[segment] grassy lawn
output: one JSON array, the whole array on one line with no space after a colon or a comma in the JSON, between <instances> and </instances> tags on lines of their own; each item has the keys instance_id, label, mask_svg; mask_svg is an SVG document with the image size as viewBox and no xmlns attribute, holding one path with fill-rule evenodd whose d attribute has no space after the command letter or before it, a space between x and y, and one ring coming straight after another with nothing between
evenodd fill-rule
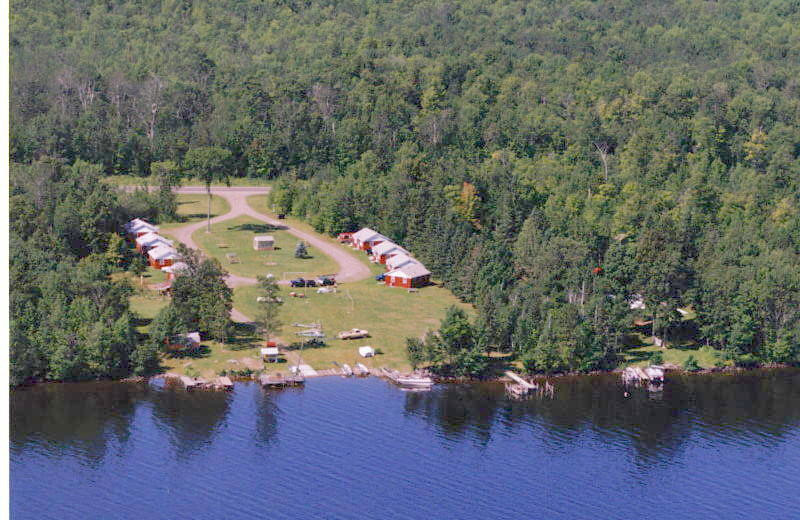
<instances>
[{"instance_id":1,"label":"grassy lawn","mask_svg":"<svg viewBox=\"0 0 800 520\"><path fill-rule=\"evenodd\" d=\"M333 273L337 271L337 264L325 255L317 252L312 246L307 249L311 258L298 259L293 256L298 239L284 230L276 229L269 225L248 217L239 217L212 225L212 233L207 233L204 228L193 233L194 240L210 255L219 259L225 269L234 274L249 277L271 273L280 279L285 272L287 278L299 276L310 277L315 275ZM255 251L252 244L253 236L271 234L275 239L275 245L278 249L267 251ZM232 252L238 256L240 263L231 263L225 255ZM304 275L288 274L302 271Z\"/></svg>"},{"instance_id":2,"label":"grassy lawn","mask_svg":"<svg viewBox=\"0 0 800 520\"><path fill-rule=\"evenodd\" d=\"M672 345L664 349L652 343L652 337L647 337L640 335L638 341L639 345L629 349L624 352L624 364L634 366L646 366L650 364L649 360L650 356L653 352L661 352L665 363L673 363L682 367L687 358L692 354L701 368L712 368L721 359L713 349L700 348L696 345Z\"/></svg>"},{"instance_id":3,"label":"grassy lawn","mask_svg":"<svg viewBox=\"0 0 800 520\"><path fill-rule=\"evenodd\" d=\"M401 369L408 368L405 352L405 337L422 336L428 330L438 328L448 306L457 305L472 313L472 307L462 303L446 289L436 286L427 287L414 294L399 288L388 288L369 279L363 281L341 285L337 293L317 294L315 288L305 288L306 299L289 297L290 288L282 288L284 303L282 310L282 318L286 324L280 336L288 344L301 338L294 333L303 329L293 327L291 323L321 323L327 338L325 348L303 349L302 356L305 362L318 369L332 368L332 361L352 363L360 361L370 366L389 366ZM236 288L234 295L234 306L252 318L257 312L256 298L259 291L253 287ZM368 330L371 337L358 340L343 340L335 339L338 332L356 327ZM358 356L357 347L368 345L380 350L382 354L366 360Z\"/></svg>"},{"instance_id":4,"label":"grassy lawn","mask_svg":"<svg viewBox=\"0 0 800 520\"><path fill-rule=\"evenodd\" d=\"M178 194L177 198L180 221L161 224L158 226L164 231L169 231L170 229L182 226L188 223L196 222L207 218L208 204L208 199L206 194ZM211 214L212 218L226 213L230 211L230 206L226 199L216 195L212 195Z\"/></svg>"},{"instance_id":5,"label":"grassy lawn","mask_svg":"<svg viewBox=\"0 0 800 520\"><path fill-rule=\"evenodd\" d=\"M114 175L105 177L104 176L103 181L111 185L118 186L141 186L146 184L152 186L158 186L157 179L146 177L141 177L129 175ZM271 181L261 179L243 178L232 178L230 182L231 186L261 187L271 185ZM205 186L204 182L191 178L182 180L181 186ZM225 187L228 185L223 182L214 182L211 186L218 187Z\"/></svg>"}]
</instances>

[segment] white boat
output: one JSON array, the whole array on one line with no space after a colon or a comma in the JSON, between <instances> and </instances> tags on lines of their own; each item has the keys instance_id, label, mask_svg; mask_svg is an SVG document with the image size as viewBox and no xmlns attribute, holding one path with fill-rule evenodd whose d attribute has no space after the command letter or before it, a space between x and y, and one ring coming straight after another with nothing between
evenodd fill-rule
<instances>
[{"instance_id":1,"label":"white boat","mask_svg":"<svg viewBox=\"0 0 800 520\"><path fill-rule=\"evenodd\" d=\"M353 371L351 367L347 364L345 363L341 365L343 376L349 377L353 375Z\"/></svg>"},{"instance_id":2,"label":"white boat","mask_svg":"<svg viewBox=\"0 0 800 520\"><path fill-rule=\"evenodd\" d=\"M357 370L359 371L358 375L363 376L367 376L371 373L368 367L361 363L357 363L356 366Z\"/></svg>"},{"instance_id":3,"label":"white boat","mask_svg":"<svg viewBox=\"0 0 800 520\"><path fill-rule=\"evenodd\" d=\"M434 382L430 377L422 376L423 377L415 376L401 376L396 379L397 384L408 387L415 388L429 388L433 386Z\"/></svg>"}]
</instances>

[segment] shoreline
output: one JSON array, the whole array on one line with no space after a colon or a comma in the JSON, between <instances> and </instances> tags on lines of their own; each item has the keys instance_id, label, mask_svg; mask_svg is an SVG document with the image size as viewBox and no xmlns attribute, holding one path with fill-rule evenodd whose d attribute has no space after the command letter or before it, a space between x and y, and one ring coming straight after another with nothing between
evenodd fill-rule
<instances>
[{"instance_id":1,"label":"shoreline","mask_svg":"<svg viewBox=\"0 0 800 520\"><path fill-rule=\"evenodd\" d=\"M696 376L715 375L739 375L749 373L788 370L792 369L800 371L800 366L790 364L766 363L761 365L746 367L728 367L704 369L695 371L689 371L681 369L674 369L666 371L668 375ZM34 386L106 382L111 383L124 383L149 384L151 380L169 380L167 373L161 373L150 376L134 376L118 379L99 379L76 381L60 381L52 380L27 382L10 388L10 390L18 390ZM550 379L558 380L602 376L609 376L621 373L622 367L607 371L595 371L584 373L579 372L550 374L531 374L521 375L525 379L531 381L546 381ZM505 383L511 380L505 376L488 378L443 378L432 376L436 384L460 384ZM327 372L322 374L313 376L307 376L306 379L315 379L335 377L346 379L363 379L370 378L387 379L373 373L367 376L359 377L355 376L345 377L340 374ZM255 372L249 377L227 376L234 382L256 382L260 372Z\"/></svg>"}]
</instances>

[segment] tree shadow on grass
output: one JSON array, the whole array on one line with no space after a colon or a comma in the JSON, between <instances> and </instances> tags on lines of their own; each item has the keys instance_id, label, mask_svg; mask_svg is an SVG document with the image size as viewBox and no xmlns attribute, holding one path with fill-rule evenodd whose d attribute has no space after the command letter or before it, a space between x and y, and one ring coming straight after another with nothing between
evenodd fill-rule
<instances>
[{"instance_id":1,"label":"tree shadow on grass","mask_svg":"<svg viewBox=\"0 0 800 520\"><path fill-rule=\"evenodd\" d=\"M195 359L199 359L207 357L210 355L211 351L209 347L205 345L201 345L195 348L180 350L171 352L167 355L172 358L181 359L190 358Z\"/></svg>"},{"instance_id":2,"label":"tree shadow on grass","mask_svg":"<svg viewBox=\"0 0 800 520\"><path fill-rule=\"evenodd\" d=\"M227 229L230 231L250 231L254 233L263 233L271 231L289 229L285 226L276 226L269 224L256 224L248 223L234 226L229 226Z\"/></svg>"},{"instance_id":3,"label":"tree shadow on grass","mask_svg":"<svg viewBox=\"0 0 800 520\"><path fill-rule=\"evenodd\" d=\"M134 327L139 327L148 326L152 321L152 319L150 318L135 317L131 319Z\"/></svg>"},{"instance_id":4,"label":"tree shadow on grass","mask_svg":"<svg viewBox=\"0 0 800 520\"><path fill-rule=\"evenodd\" d=\"M254 325L250 323L246 323L234 322L233 329L229 337L226 341L226 347L234 351L251 349L258 346L259 339L256 333L256 329Z\"/></svg>"}]
</instances>

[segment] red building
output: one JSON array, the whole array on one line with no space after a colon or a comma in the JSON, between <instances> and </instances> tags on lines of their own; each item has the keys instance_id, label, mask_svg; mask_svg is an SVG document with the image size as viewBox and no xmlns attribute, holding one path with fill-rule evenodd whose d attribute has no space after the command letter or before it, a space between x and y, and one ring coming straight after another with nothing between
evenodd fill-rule
<instances>
[{"instance_id":1,"label":"red building","mask_svg":"<svg viewBox=\"0 0 800 520\"><path fill-rule=\"evenodd\" d=\"M373 261L383 264L386 264L388 260L392 257L402 254L410 256L410 253L401 247L389 241L384 241L372 248L372 257Z\"/></svg>"},{"instance_id":2,"label":"red building","mask_svg":"<svg viewBox=\"0 0 800 520\"><path fill-rule=\"evenodd\" d=\"M161 245L150 250L147 253L151 267L158 269L172 265L179 257L176 250L173 248L165 245Z\"/></svg>"},{"instance_id":3,"label":"red building","mask_svg":"<svg viewBox=\"0 0 800 520\"><path fill-rule=\"evenodd\" d=\"M376 246L382 242L389 241L388 238L369 228L364 228L352 235L352 246L358 249L366 251Z\"/></svg>"},{"instance_id":4,"label":"red building","mask_svg":"<svg viewBox=\"0 0 800 520\"><path fill-rule=\"evenodd\" d=\"M404 265L387 273L384 280L386 285L394 287L415 288L424 287L430 283L430 277L431 273L420 263L415 261Z\"/></svg>"}]
</instances>

